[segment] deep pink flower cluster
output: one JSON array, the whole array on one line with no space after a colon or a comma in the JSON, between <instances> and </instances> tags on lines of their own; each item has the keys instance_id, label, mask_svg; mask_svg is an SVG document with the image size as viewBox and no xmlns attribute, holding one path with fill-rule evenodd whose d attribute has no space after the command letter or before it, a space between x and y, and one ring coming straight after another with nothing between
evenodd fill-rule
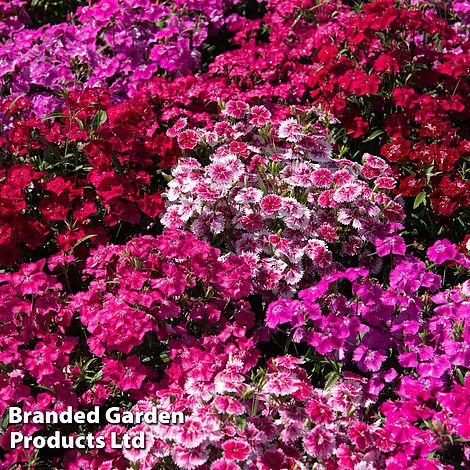
<instances>
[{"instance_id":1,"label":"deep pink flower cluster","mask_svg":"<svg viewBox=\"0 0 470 470\"><path fill-rule=\"evenodd\" d=\"M62 410L69 406L103 404L126 394L140 400L155 394L158 374L144 363L152 361L153 367L172 354L171 341L196 341L198 337L219 332L224 326L228 335L234 319L241 325L253 324L253 315L245 301L238 300L251 293L250 270L243 260L235 256L220 258L219 251L188 233L168 230L158 237L146 236L137 238L122 246L101 246L90 255L83 271L89 288L81 292L67 296L60 293L62 286L54 275L46 274L45 260L23 265L18 272L0 275L1 318L2 332L0 361L7 366L2 370L1 407L2 414L10 405L22 404L25 410ZM49 269L62 269L66 277L75 260L70 256L50 258ZM21 447L8 454L8 462L26 462L34 457L34 450ZM47 428L33 424L22 429L27 435L39 431L47 435ZM2 439L2 448L8 449L9 432L19 428L11 426ZM175 362L170 370L178 367Z\"/></svg>"},{"instance_id":2,"label":"deep pink flower cluster","mask_svg":"<svg viewBox=\"0 0 470 470\"><path fill-rule=\"evenodd\" d=\"M240 258L232 256L219 262L219 251L188 233L169 230L157 238L149 236L134 239L125 245L114 245L102 246L92 252L82 273L91 279L89 290L74 295L70 307L78 312L81 321L90 334L87 341L91 351L101 358L105 352L119 351L127 354L135 347L143 343L146 333L154 332L159 341L165 341L173 335L186 333L185 322L202 322L209 332L224 319L224 306L229 299L236 300L251 293L251 272L248 265Z\"/></svg>"},{"instance_id":3,"label":"deep pink flower cluster","mask_svg":"<svg viewBox=\"0 0 470 470\"><path fill-rule=\"evenodd\" d=\"M316 274L323 275L336 270L342 261L349 266L358 257L357 263L376 264L375 269L380 267L377 257L371 254L377 250L381 257L390 252L404 254L405 242L394 232L402 227L403 211L398 201L386 193L396 185L390 167L380 158L365 154L363 166L346 159L333 158L330 145L321 127L306 119L301 120L291 117L277 121L264 106L249 107L244 101L228 101L223 110L224 119L215 123L212 130L186 129L186 118L181 118L167 133L172 136L176 134L180 146L189 157L180 158L172 173L165 196L167 208L162 218L163 225L174 228L188 227L198 236L212 241L225 252L233 252L246 258L256 276L256 289L289 295Z\"/></svg>"}]
</instances>

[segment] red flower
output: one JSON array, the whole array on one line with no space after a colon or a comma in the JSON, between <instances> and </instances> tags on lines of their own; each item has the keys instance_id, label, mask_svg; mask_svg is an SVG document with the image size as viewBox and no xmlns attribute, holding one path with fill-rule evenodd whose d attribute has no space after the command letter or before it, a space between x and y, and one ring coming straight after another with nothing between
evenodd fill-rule
<instances>
[{"instance_id":1,"label":"red flower","mask_svg":"<svg viewBox=\"0 0 470 470\"><path fill-rule=\"evenodd\" d=\"M145 194L143 198L139 202L139 209L144 213L150 217L155 218L164 208L164 204L162 198L157 192L153 194Z\"/></svg>"},{"instance_id":2,"label":"red flower","mask_svg":"<svg viewBox=\"0 0 470 470\"><path fill-rule=\"evenodd\" d=\"M381 149L381 154L391 162L396 162L401 161L408 157L410 153L410 142L406 140L402 139L396 139L390 143L383 145Z\"/></svg>"},{"instance_id":3,"label":"red flower","mask_svg":"<svg viewBox=\"0 0 470 470\"><path fill-rule=\"evenodd\" d=\"M388 54L385 53L378 56L374 63L374 69L378 72L388 72L397 73L399 70L399 68L397 60Z\"/></svg>"}]
</instances>

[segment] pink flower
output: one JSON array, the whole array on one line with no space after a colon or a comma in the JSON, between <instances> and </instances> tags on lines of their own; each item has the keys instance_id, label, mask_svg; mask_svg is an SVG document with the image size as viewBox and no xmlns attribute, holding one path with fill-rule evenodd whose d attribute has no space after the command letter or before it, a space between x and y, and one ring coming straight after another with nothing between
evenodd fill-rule
<instances>
[{"instance_id":1,"label":"pink flower","mask_svg":"<svg viewBox=\"0 0 470 470\"><path fill-rule=\"evenodd\" d=\"M244 408L240 402L234 398L229 396L219 396L214 400L214 404L217 410L222 413L226 413L236 415L242 415L244 411Z\"/></svg>"},{"instance_id":2,"label":"pink flower","mask_svg":"<svg viewBox=\"0 0 470 470\"><path fill-rule=\"evenodd\" d=\"M291 395L299 390L300 382L292 373L284 372L279 373L272 373L266 374L266 382L263 388L263 391L269 394L276 396L282 396Z\"/></svg>"},{"instance_id":3,"label":"pink flower","mask_svg":"<svg viewBox=\"0 0 470 470\"><path fill-rule=\"evenodd\" d=\"M331 173L328 169L324 168L322 168L315 170L312 174L312 180L314 185L318 187L327 187L331 185L333 181L333 177Z\"/></svg>"},{"instance_id":4,"label":"pink flower","mask_svg":"<svg viewBox=\"0 0 470 470\"><path fill-rule=\"evenodd\" d=\"M214 461L210 468L210 470L240 470L240 468L236 463L228 461L224 459L219 459L215 461Z\"/></svg>"},{"instance_id":5,"label":"pink flower","mask_svg":"<svg viewBox=\"0 0 470 470\"><path fill-rule=\"evenodd\" d=\"M386 356L380 352L376 350L369 349L363 345L361 345L355 350L353 358L358 364L361 369L367 371L378 371L386 358Z\"/></svg>"},{"instance_id":6,"label":"pink flower","mask_svg":"<svg viewBox=\"0 0 470 470\"><path fill-rule=\"evenodd\" d=\"M302 127L295 118L288 118L280 123L278 131L278 137L285 139L289 142L296 142L300 140L303 136Z\"/></svg>"},{"instance_id":7,"label":"pink flower","mask_svg":"<svg viewBox=\"0 0 470 470\"><path fill-rule=\"evenodd\" d=\"M333 198L337 203L351 202L355 201L360 195L362 192L362 187L355 184L347 184L342 186L335 191Z\"/></svg>"},{"instance_id":8,"label":"pink flower","mask_svg":"<svg viewBox=\"0 0 470 470\"><path fill-rule=\"evenodd\" d=\"M249 444L245 441L241 439L232 439L225 442L222 446L224 450L224 457L230 460L245 460L250 452L250 448Z\"/></svg>"},{"instance_id":9,"label":"pink flower","mask_svg":"<svg viewBox=\"0 0 470 470\"><path fill-rule=\"evenodd\" d=\"M436 241L428 250L427 253L429 259L433 262L440 264L444 263L446 261L455 259L457 255L457 251L455 245L446 239Z\"/></svg>"},{"instance_id":10,"label":"pink flower","mask_svg":"<svg viewBox=\"0 0 470 470\"><path fill-rule=\"evenodd\" d=\"M305 449L308 454L318 459L323 460L329 457L333 452L335 445L335 438L334 434L323 426L317 425L316 427L306 433L303 443Z\"/></svg>"},{"instance_id":11,"label":"pink flower","mask_svg":"<svg viewBox=\"0 0 470 470\"><path fill-rule=\"evenodd\" d=\"M269 120L271 116L271 113L263 106L253 106L250 113L249 118L249 122L255 126L260 127L264 126Z\"/></svg>"},{"instance_id":12,"label":"pink flower","mask_svg":"<svg viewBox=\"0 0 470 470\"><path fill-rule=\"evenodd\" d=\"M300 302L286 299L282 299L277 301L270 303L267 309L265 322L267 326L274 329L280 324L286 323L291 321L293 316L293 312L298 304L300 307Z\"/></svg>"},{"instance_id":13,"label":"pink flower","mask_svg":"<svg viewBox=\"0 0 470 470\"><path fill-rule=\"evenodd\" d=\"M179 146L183 149L194 149L197 144L199 140L199 138L197 134L194 130L187 130L183 132L178 136L178 142Z\"/></svg>"},{"instance_id":14,"label":"pink flower","mask_svg":"<svg viewBox=\"0 0 470 470\"><path fill-rule=\"evenodd\" d=\"M175 464L184 469L191 470L200 466L207 461L208 455L206 448L204 446L200 446L195 448L188 449L179 445L172 451L172 457Z\"/></svg>"},{"instance_id":15,"label":"pink flower","mask_svg":"<svg viewBox=\"0 0 470 470\"><path fill-rule=\"evenodd\" d=\"M231 100L226 103L226 106L224 112L227 115L231 117L237 118L239 119L244 117L248 110L248 105L244 102L240 100Z\"/></svg>"},{"instance_id":16,"label":"pink flower","mask_svg":"<svg viewBox=\"0 0 470 470\"><path fill-rule=\"evenodd\" d=\"M263 197L260 204L263 211L267 214L272 214L280 209L282 204L282 200L279 196L275 195L268 195L264 197Z\"/></svg>"},{"instance_id":17,"label":"pink flower","mask_svg":"<svg viewBox=\"0 0 470 470\"><path fill-rule=\"evenodd\" d=\"M402 237L397 235L390 236L383 239L377 238L374 243L377 249L377 254L382 257L383 257L391 253L400 255L404 255L406 251L406 246Z\"/></svg>"},{"instance_id":18,"label":"pink flower","mask_svg":"<svg viewBox=\"0 0 470 470\"><path fill-rule=\"evenodd\" d=\"M142 365L138 356L133 355L123 361L119 361L109 358L102 359L104 363L103 374L103 378L105 381L109 381L116 384L121 390L139 389L146 378L148 373L148 371L146 367Z\"/></svg>"},{"instance_id":19,"label":"pink flower","mask_svg":"<svg viewBox=\"0 0 470 470\"><path fill-rule=\"evenodd\" d=\"M175 428L174 432L174 436L177 440L180 443L186 448L191 449L196 448L202 444L206 440L207 436L202 423L199 421L192 419L187 419L184 424Z\"/></svg>"}]
</instances>

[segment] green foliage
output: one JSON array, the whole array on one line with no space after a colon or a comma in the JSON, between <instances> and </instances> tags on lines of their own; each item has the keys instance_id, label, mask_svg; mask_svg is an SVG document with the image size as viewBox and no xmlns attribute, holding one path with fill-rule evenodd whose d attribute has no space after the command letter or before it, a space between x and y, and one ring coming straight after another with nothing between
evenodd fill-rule
<instances>
[{"instance_id":1,"label":"green foliage","mask_svg":"<svg viewBox=\"0 0 470 470\"><path fill-rule=\"evenodd\" d=\"M88 0L31 0L27 8L28 13L30 16L35 27L45 24L51 23L53 24L62 22L66 20L68 15L74 13L79 6L89 4Z\"/></svg>"}]
</instances>

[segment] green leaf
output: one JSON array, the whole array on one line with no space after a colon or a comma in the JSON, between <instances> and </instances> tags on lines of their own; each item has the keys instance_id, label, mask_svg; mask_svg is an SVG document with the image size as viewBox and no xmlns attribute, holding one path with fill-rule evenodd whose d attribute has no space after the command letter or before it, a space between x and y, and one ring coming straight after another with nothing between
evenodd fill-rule
<instances>
[{"instance_id":1,"label":"green leaf","mask_svg":"<svg viewBox=\"0 0 470 470\"><path fill-rule=\"evenodd\" d=\"M72 253L75 248L82 243L88 240L97 236L99 236L96 234L91 234L84 237L77 241L77 242L69 251L69 253Z\"/></svg>"},{"instance_id":2,"label":"green leaf","mask_svg":"<svg viewBox=\"0 0 470 470\"><path fill-rule=\"evenodd\" d=\"M261 177L261 176L258 175L258 183L260 187L264 194L267 194L268 192L266 187Z\"/></svg>"},{"instance_id":3,"label":"green leaf","mask_svg":"<svg viewBox=\"0 0 470 470\"><path fill-rule=\"evenodd\" d=\"M6 111L5 114L6 115L8 114L17 102L20 99L26 95L24 92L23 94L22 94L18 96L11 102Z\"/></svg>"},{"instance_id":4,"label":"green leaf","mask_svg":"<svg viewBox=\"0 0 470 470\"><path fill-rule=\"evenodd\" d=\"M99 127L107 121L107 113L103 110L99 110L95 115L93 119L91 127L92 131L96 131Z\"/></svg>"},{"instance_id":5,"label":"green leaf","mask_svg":"<svg viewBox=\"0 0 470 470\"><path fill-rule=\"evenodd\" d=\"M44 117L43 120L46 120L58 118L67 118L71 117L67 114L58 112L56 113L52 113Z\"/></svg>"},{"instance_id":6,"label":"green leaf","mask_svg":"<svg viewBox=\"0 0 470 470\"><path fill-rule=\"evenodd\" d=\"M379 129L378 129L374 131L370 136L366 138L363 142L368 142L373 140L379 136L385 133L383 130Z\"/></svg>"},{"instance_id":7,"label":"green leaf","mask_svg":"<svg viewBox=\"0 0 470 470\"><path fill-rule=\"evenodd\" d=\"M413 209L415 209L421 205L421 204L426 205L426 192L420 192L416 197L413 205Z\"/></svg>"}]
</instances>

